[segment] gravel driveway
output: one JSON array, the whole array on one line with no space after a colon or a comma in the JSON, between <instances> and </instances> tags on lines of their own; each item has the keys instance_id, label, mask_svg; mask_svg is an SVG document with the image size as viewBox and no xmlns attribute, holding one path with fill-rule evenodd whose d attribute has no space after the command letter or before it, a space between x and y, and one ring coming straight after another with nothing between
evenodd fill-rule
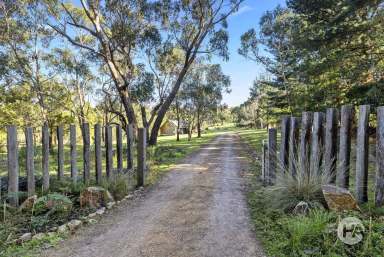
<instances>
[{"instance_id":1,"label":"gravel driveway","mask_svg":"<svg viewBox=\"0 0 384 257\"><path fill-rule=\"evenodd\" d=\"M135 257L228 257L264 256L263 252L252 231L245 196L245 182L242 175L247 169L248 162L242 153L242 146L238 137L234 134L229 133L217 137L198 151L183 160L156 185L147 190L141 198L122 204L105 215L97 225L85 227L55 248L50 249L41 255L46 256L116 257L130 256Z\"/></svg>"}]
</instances>

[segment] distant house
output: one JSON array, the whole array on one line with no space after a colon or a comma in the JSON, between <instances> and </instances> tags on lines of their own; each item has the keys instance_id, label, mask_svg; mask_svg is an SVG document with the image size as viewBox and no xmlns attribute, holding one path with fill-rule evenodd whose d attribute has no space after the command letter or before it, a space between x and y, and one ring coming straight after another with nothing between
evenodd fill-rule
<instances>
[{"instance_id":1,"label":"distant house","mask_svg":"<svg viewBox=\"0 0 384 257\"><path fill-rule=\"evenodd\" d=\"M161 125L160 130L160 134L163 135L176 135L177 131L177 120L172 120L168 119ZM188 132L187 123L183 121L180 121L180 129L179 127L180 134L187 134Z\"/></svg>"}]
</instances>

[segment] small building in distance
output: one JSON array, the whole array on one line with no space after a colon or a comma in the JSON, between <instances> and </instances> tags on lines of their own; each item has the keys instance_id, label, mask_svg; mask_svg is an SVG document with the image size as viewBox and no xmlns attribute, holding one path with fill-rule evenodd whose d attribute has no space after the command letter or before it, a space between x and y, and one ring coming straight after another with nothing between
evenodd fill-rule
<instances>
[{"instance_id":1,"label":"small building in distance","mask_svg":"<svg viewBox=\"0 0 384 257\"><path fill-rule=\"evenodd\" d=\"M161 125L160 130L160 135L176 135L177 131L177 120L172 120L168 119ZM186 122L182 121L180 121L180 126L179 130L180 134L187 134L188 132L188 128Z\"/></svg>"}]
</instances>

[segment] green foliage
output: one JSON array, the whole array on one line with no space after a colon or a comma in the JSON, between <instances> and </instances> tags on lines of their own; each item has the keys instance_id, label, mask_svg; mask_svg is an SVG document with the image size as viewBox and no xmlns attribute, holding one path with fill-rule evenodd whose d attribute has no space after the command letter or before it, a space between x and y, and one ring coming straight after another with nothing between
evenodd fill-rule
<instances>
[{"instance_id":1,"label":"green foliage","mask_svg":"<svg viewBox=\"0 0 384 257\"><path fill-rule=\"evenodd\" d=\"M114 174L110 179L106 179L102 181L102 187L109 191L112 195L115 200L120 200L126 196L132 188L132 177L129 176L129 174Z\"/></svg>"},{"instance_id":2,"label":"green foliage","mask_svg":"<svg viewBox=\"0 0 384 257\"><path fill-rule=\"evenodd\" d=\"M35 203L33 209L34 214L37 215L45 214L46 216L55 215L68 215L72 208L72 201L67 197L63 195L57 193L53 193L38 198Z\"/></svg>"}]
</instances>

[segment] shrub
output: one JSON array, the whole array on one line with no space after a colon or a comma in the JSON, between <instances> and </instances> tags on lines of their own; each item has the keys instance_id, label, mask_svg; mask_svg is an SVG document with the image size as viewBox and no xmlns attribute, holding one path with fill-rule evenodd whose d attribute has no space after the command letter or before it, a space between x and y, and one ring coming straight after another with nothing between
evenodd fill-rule
<instances>
[{"instance_id":1,"label":"shrub","mask_svg":"<svg viewBox=\"0 0 384 257\"><path fill-rule=\"evenodd\" d=\"M120 200L126 196L129 192L130 187L129 178L129 174L125 174L121 173L122 174L114 174L110 179L106 179L102 181L102 187L108 190L112 195L115 200Z\"/></svg>"},{"instance_id":2,"label":"shrub","mask_svg":"<svg viewBox=\"0 0 384 257\"><path fill-rule=\"evenodd\" d=\"M41 197L37 199L34 205L33 213L36 215L45 214L48 216L53 214L60 215L68 215L70 212L72 208L72 201L67 197L63 195L56 193L52 193L54 194L49 194Z\"/></svg>"}]
</instances>

